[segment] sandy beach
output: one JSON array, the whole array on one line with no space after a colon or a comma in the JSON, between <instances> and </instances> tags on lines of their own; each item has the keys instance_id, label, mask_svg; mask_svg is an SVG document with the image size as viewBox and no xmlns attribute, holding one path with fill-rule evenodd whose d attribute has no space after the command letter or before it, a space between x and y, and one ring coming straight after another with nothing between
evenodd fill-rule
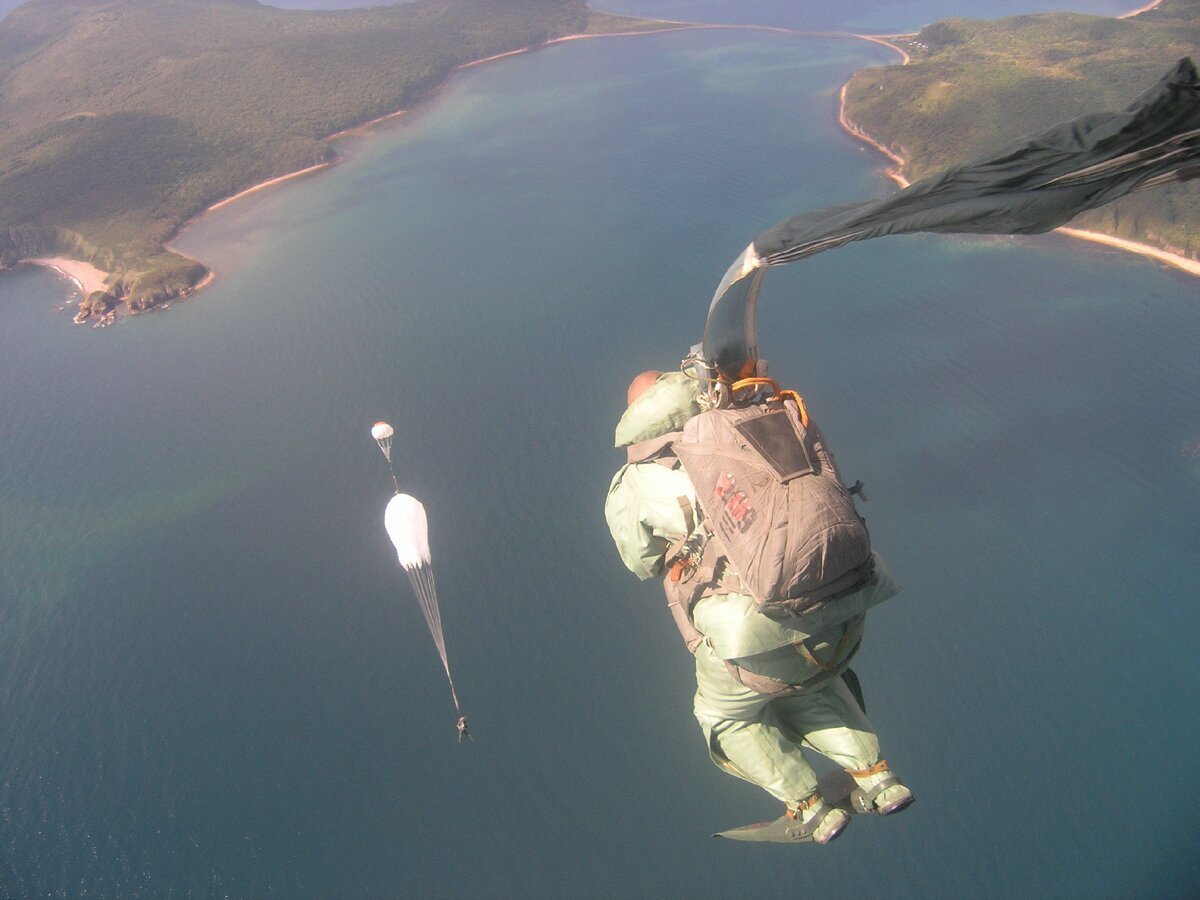
<instances>
[{"instance_id":1,"label":"sandy beach","mask_svg":"<svg viewBox=\"0 0 1200 900\"><path fill-rule=\"evenodd\" d=\"M110 274L89 263L61 257L38 257L19 260L21 264L38 265L54 269L72 280L85 298L96 291L107 291L109 287L104 283Z\"/></svg>"},{"instance_id":2,"label":"sandy beach","mask_svg":"<svg viewBox=\"0 0 1200 900\"><path fill-rule=\"evenodd\" d=\"M331 160L293 172L271 178L252 186L213 204L205 210L212 211L220 209L244 197L283 182L292 180L329 167L335 160Z\"/></svg>"},{"instance_id":3,"label":"sandy beach","mask_svg":"<svg viewBox=\"0 0 1200 900\"><path fill-rule=\"evenodd\" d=\"M1116 16L1116 18L1121 19L1131 18L1145 12L1152 10L1161 4L1162 0L1150 0L1152 1L1132 11Z\"/></svg>"},{"instance_id":4,"label":"sandy beach","mask_svg":"<svg viewBox=\"0 0 1200 900\"><path fill-rule=\"evenodd\" d=\"M1127 251L1151 258L1193 275L1200 276L1200 261L1159 249L1153 246L1128 240L1103 233L1093 232L1063 226L1055 229L1055 233Z\"/></svg>"}]
</instances>

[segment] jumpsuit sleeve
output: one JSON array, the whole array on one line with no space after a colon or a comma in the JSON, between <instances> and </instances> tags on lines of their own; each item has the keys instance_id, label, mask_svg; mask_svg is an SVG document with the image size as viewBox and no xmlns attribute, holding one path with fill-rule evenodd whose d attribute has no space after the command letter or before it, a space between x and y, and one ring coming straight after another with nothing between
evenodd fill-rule
<instances>
[{"instance_id":1,"label":"jumpsuit sleeve","mask_svg":"<svg viewBox=\"0 0 1200 900\"><path fill-rule=\"evenodd\" d=\"M664 567L664 557L671 544L685 536L689 530L680 497L694 506L695 498L690 482L682 472L653 463L638 463L624 466L614 477L605 504L605 517L618 552L627 568L643 581L662 575Z\"/></svg>"}]
</instances>

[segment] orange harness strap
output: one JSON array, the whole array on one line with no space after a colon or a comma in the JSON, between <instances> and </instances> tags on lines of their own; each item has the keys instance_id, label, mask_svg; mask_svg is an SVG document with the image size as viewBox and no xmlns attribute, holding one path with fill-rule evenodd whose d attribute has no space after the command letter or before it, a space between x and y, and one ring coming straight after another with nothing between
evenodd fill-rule
<instances>
[{"instance_id":1,"label":"orange harness strap","mask_svg":"<svg viewBox=\"0 0 1200 900\"><path fill-rule=\"evenodd\" d=\"M878 774L889 769L889 765L885 759L881 759L873 765L865 769L859 770L846 770L848 774L855 778L864 778Z\"/></svg>"},{"instance_id":2,"label":"orange harness strap","mask_svg":"<svg viewBox=\"0 0 1200 900\"><path fill-rule=\"evenodd\" d=\"M788 817L795 819L799 818L801 812L812 808L823 802L823 799L819 791L818 791L801 800L797 801L794 809L790 807L787 810Z\"/></svg>"}]
</instances>

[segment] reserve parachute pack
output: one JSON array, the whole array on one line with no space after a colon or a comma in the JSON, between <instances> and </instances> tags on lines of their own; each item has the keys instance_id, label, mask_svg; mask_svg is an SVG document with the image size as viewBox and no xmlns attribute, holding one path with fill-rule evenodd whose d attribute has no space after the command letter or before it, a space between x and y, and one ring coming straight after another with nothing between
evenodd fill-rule
<instances>
[{"instance_id":1,"label":"reserve parachute pack","mask_svg":"<svg viewBox=\"0 0 1200 900\"><path fill-rule=\"evenodd\" d=\"M776 388L771 396L702 412L689 419L671 446L694 486L708 541L713 541L764 614L786 617L811 611L867 582L874 568L868 529L856 509L851 491L843 482L818 428L808 418L802 399L792 391L780 392L770 379L755 379Z\"/></svg>"}]
</instances>

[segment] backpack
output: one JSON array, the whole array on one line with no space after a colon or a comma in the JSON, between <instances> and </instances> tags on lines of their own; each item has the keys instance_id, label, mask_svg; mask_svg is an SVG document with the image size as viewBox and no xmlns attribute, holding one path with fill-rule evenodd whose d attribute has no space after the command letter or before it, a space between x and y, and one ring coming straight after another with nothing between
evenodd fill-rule
<instances>
[{"instance_id":1,"label":"backpack","mask_svg":"<svg viewBox=\"0 0 1200 900\"><path fill-rule=\"evenodd\" d=\"M708 410L689 418L671 448L692 482L709 537L763 613L781 618L814 610L826 602L861 586L872 576L873 560L867 527L855 508L852 494L843 483L819 429L810 421L799 397L788 391L765 401Z\"/></svg>"}]
</instances>

